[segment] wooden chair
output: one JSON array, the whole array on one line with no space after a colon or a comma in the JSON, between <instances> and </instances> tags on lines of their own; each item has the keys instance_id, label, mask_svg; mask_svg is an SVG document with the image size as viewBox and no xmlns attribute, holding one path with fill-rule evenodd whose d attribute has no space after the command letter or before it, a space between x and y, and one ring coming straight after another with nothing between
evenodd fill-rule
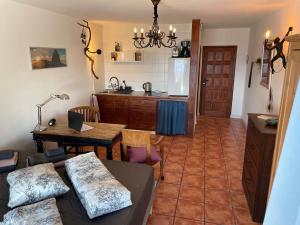
<instances>
[{"instance_id":1,"label":"wooden chair","mask_svg":"<svg viewBox=\"0 0 300 225\"><path fill-rule=\"evenodd\" d=\"M77 107L69 109L69 111L77 112L78 113L83 114L84 118L84 122L100 122L99 117L99 111L96 107L88 106L81 106ZM66 143L64 144L65 152L70 153L70 152L74 147L75 149L75 154L78 155L80 151L79 151L81 147L85 147L81 145L79 145L81 146L70 143ZM95 151L97 151L97 147L95 147ZM71 148L67 149L68 145Z\"/></svg>"},{"instance_id":2,"label":"wooden chair","mask_svg":"<svg viewBox=\"0 0 300 225\"><path fill-rule=\"evenodd\" d=\"M163 136L155 136L155 132L153 131L132 130L128 129L123 129L122 132L122 145L123 143L122 159L126 161L138 163L145 163L152 166L160 161L160 177L163 181L164 177L163 169L164 167L164 150L162 144Z\"/></svg>"},{"instance_id":3,"label":"wooden chair","mask_svg":"<svg viewBox=\"0 0 300 225\"><path fill-rule=\"evenodd\" d=\"M80 106L78 107L72 108L68 111L71 111L79 113L84 115L84 122L100 122L98 118L99 112L99 111L96 107L88 106Z\"/></svg>"}]
</instances>

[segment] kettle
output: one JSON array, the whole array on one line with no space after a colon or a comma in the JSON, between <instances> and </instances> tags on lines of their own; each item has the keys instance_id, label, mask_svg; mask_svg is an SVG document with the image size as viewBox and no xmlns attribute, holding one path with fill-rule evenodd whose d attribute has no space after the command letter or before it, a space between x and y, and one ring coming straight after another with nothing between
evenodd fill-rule
<instances>
[{"instance_id":1,"label":"kettle","mask_svg":"<svg viewBox=\"0 0 300 225\"><path fill-rule=\"evenodd\" d=\"M147 82L143 84L143 88L145 92L151 92L152 90L152 84L149 82Z\"/></svg>"}]
</instances>

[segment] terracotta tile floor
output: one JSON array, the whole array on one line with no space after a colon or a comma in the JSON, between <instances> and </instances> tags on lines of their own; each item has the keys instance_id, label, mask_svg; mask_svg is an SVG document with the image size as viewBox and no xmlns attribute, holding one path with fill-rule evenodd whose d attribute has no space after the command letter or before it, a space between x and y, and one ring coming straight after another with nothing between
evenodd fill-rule
<instances>
[{"instance_id":1,"label":"terracotta tile floor","mask_svg":"<svg viewBox=\"0 0 300 225\"><path fill-rule=\"evenodd\" d=\"M196 128L196 133L194 138L180 137L165 137L165 180L159 182L157 188L153 209L153 213L148 220L148 225L253 225L258 224L252 222L250 217L246 200L243 191L241 182L245 139L246 130L241 120L237 119L232 119L201 117ZM156 179L159 175L159 166L155 166Z\"/></svg>"}]
</instances>

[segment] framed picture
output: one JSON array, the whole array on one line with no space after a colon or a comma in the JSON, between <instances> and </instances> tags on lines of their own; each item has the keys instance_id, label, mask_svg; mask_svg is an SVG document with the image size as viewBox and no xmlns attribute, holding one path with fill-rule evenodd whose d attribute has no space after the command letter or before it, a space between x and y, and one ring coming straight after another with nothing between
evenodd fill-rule
<instances>
[{"instance_id":1,"label":"framed picture","mask_svg":"<svg viewBox=\"0 0 300 225\"><path fill-rule=\"evenodd\" d=\"M59 67L65 67L67 66L66 57L66 49L64 48L55 48L35 47L30 47L31 62L32 68L33 70L38 69L52 68Z\"/></svg>"}]
</instances>

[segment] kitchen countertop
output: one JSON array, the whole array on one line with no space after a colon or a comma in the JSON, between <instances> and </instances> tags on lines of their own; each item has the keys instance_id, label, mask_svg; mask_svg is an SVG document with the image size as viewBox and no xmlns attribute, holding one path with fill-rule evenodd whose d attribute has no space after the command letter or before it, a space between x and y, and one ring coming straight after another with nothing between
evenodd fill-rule
<instances>
[{"instance_id":1,"label":"kitchen countertop","mask_svg":"<svg viewBox=\"0 0 300 225\"><path fill-rule=\"evenodd\" d=\"M188 96L170 96L166 93L168 92L157 92L147 93L143 91L133 91L133 92L129 94L125 94L110 92L99 92L95 94L98 95L115 96L133 97L141 97L154 98L158 98L174 100L182 100L186 101L188 100Z\"/></svg>"}]
</instances>

